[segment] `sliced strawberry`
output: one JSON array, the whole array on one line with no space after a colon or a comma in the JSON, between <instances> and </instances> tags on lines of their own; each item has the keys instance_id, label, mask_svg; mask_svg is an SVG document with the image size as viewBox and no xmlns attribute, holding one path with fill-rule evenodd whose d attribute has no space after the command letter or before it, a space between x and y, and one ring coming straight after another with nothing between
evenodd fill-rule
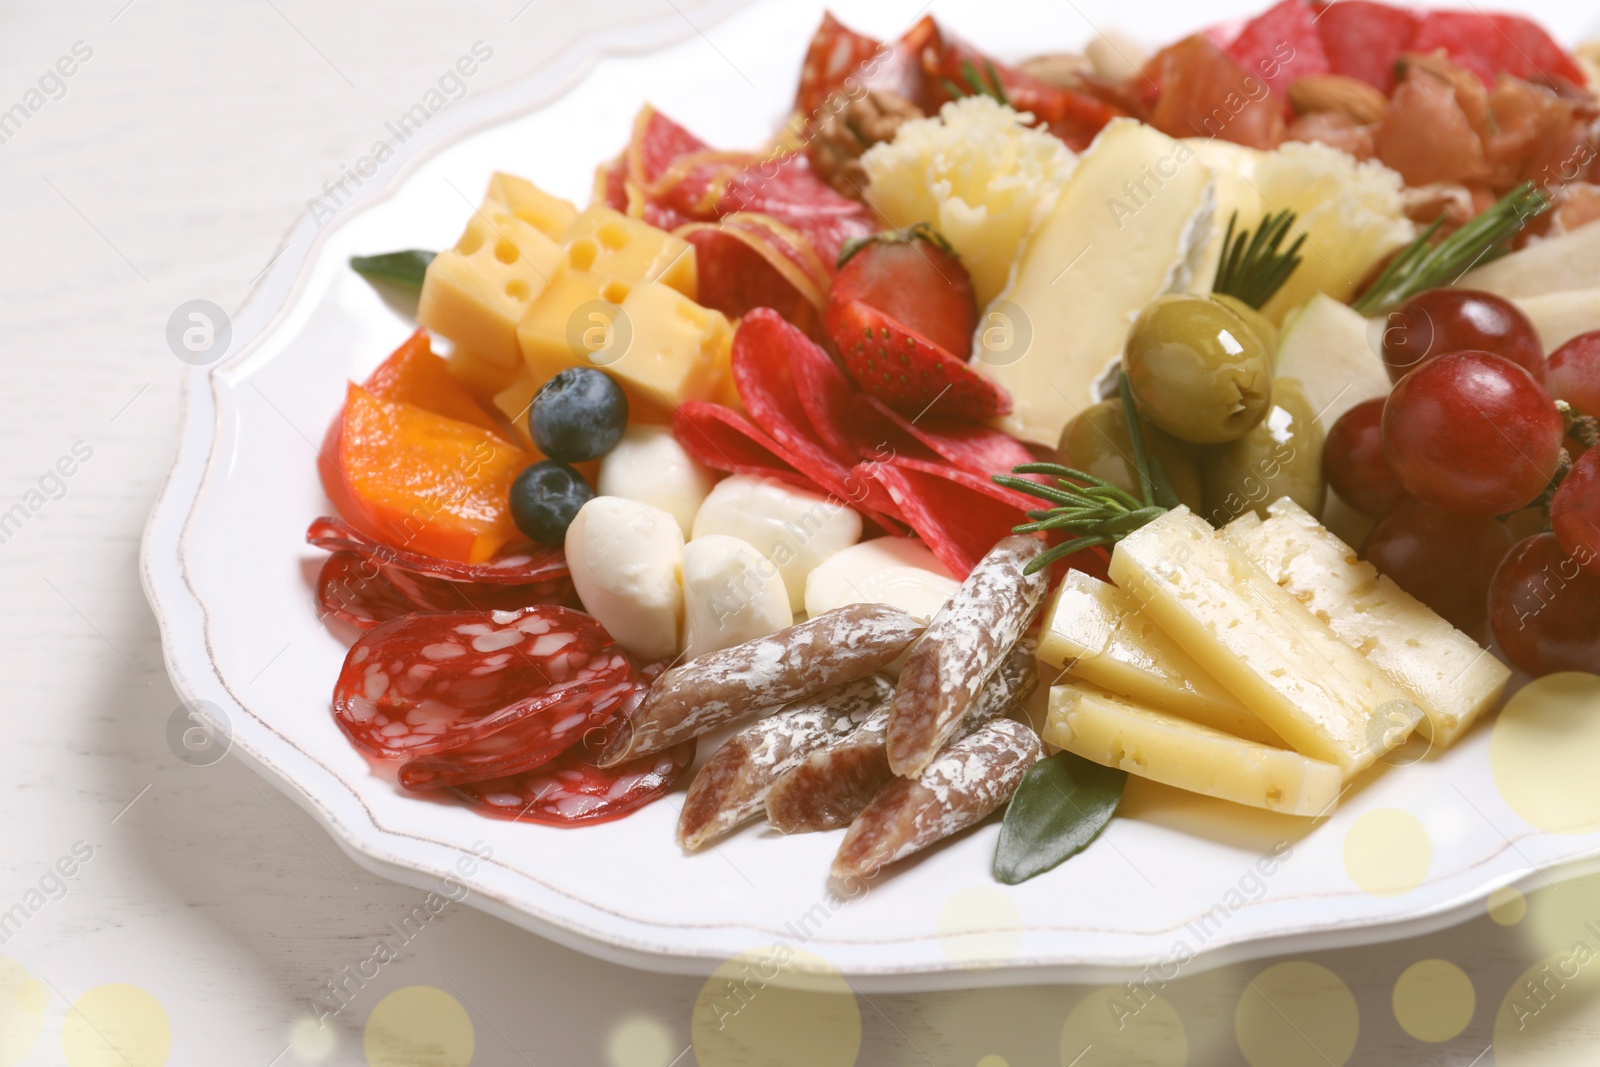
<instances>
[{"instance_id":1,"label":"sliced strawberry","mask_svg":"<svg viewBox=\"0 0 1600 1067\"><path fill-rule=\"evenodd\" d=\"M830 304L831 335L848 372L864 390L897 411L916 417L924 415L979 420L1011 412L1011 400L1005 392L944 349L863 301L853 300L836 309Z\"/></svg>"},{"instance_id":2,"label":"sliced strawberry","mask_svg":"<svg viewBox=\"0 0 1600 1067\"><path fill-rule=\"evenodd\" d=\"M919 224L902 233L883 232L845 244L840 259L839 270L830 290L827 313L829 334L843 348L832 322L837 310L851 301L862 301L961 360L969 357L976 316L974 293L968 273L945 239L925 224Z\"/></svg>"}]
</instances>

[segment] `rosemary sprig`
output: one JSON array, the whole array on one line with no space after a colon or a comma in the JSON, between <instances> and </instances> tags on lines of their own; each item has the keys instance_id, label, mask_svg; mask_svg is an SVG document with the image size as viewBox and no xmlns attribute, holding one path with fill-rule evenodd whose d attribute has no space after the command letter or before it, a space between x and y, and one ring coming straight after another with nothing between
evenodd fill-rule
<instances>
[{"instance_id":1,"label":"rosemary sprig","mask_svg":"<svg viewBox=\"0 0 1600 1067\"><path fill-rule=\"evenodd\" d=\"M987 80L982 77L970 59L963 59L961 65L962 77L966 84L965 88L947 77L942 79L943 86L952 99L959 99L972 95L988 96L1005 106L1012 106L1007 93L992 61L985 59L984 64Z\"/></svg>"},{"instance_id":2,"label":"rosemary sprig","mask_svg":"<svg viewBox=\"0 0 1600 1067\"><path fill-rule=\"evenodd\" d=\"M1463 274L1506 253L1508 242L1527 222L1551 208L1551 198L1531 182L1525 182L1435 246L1431 242L1444 220L1435 220L1411 244L1401 251L1353 306L1360 314L1371 316L1383 313L1425 290L1452 284Z\"/></svg>"},{"instance_id":3,"label":"rosemary sprig","mask_svg":"<svg viewBox=\"0 0 1600 1067\"><path fill-rule=\"evenodd\" d=\"M1253 234L1248 230L1236 230L1238 215L1236 210L1230 217L1213 288L1214 292L1233 296L1259 310L1272 298L1302 261L1299 251L1306 241L1306 234L1300 234L1285 252L1281 248L1296 218L1295 212L1287 208L1263 218Z\"/></svg>"},{"instance_id":4,"label":"rosemary sprig","mask_svg":"<svg viewBox=\"0 0 1600 1067\"><path fill-rule=\"evenodd\" d=\"M1056 506L1027 512L1030 522L1015 526L1013 532L1023 534L1058 530L1077 535L1047 550L1028 564L1024 574L1032 574L1085 547L1110 546L1153 520L1179 503L1162 464L1147 448L1126 372L1120 374L1119 387L1140 482L1140 498L1105 480L1077 469L1053 463L1032 463L1015 466L1012 475L993 475L993 482L1038 498ZM1053 486L1013 475L1044 474L1053 476L1058 483Z\"/></svg>"}]
</instances>

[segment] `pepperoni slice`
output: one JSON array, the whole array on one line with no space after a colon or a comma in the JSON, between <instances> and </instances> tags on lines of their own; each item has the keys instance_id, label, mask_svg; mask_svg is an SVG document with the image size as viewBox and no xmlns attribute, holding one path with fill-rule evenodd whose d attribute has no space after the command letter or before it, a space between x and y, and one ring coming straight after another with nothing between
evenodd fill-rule
<instances>
[{"instance_id":1,"label":"pepperoni slice","mask_svg":"<svg viewBox=\"0 0 1600 1067\"><path fill-rule=\"evenodd\" d=\"M692 739L669 749L604 769L596 767L584 747L571 750L545 766L523 774L459 786L453 792L471 808L493 818L562 826L600 823L619 818L665 795L683 776L694 760L696 742Z\"/></svg>"},{"instance_id":2,"label":"pepperoni slice","mask_svg":"<svg viewBox=\"0 0 1600 1067\"><path fill-rule=\"evenodd\" d=\"M689 402L679 406L674 417L674 436L687 453L697 462L714 470L778 479L810 492L826 494L827 490L798 470L786 449L747 418L728 406L705 402Z\"/></svg>"},{"instance_id":3,"label":"pepperoni slice","mask_svg":"<svg viewBox=\"0 0 1600 1067\"><path fill-rule=\"evenodd\" d=\"M958 577L963 579L996 542L1010 535L1014 526L1027 521L1026 512L1032 505L1031 498L993 484L987 477L939 464L898 457L886 463L864 464L857 468L865 477L878 479L894 500L905 520L935 555Z\"/></svg>"},{"instance_id":4,"label":"pepperoni slice","mask_svg":"<svg viewBox=\"0 0 1600 1067\"><path fill-rule=\"evenodd\" d=\"M533 548L481 564L471 564L425 556L376 541L338 519L325 517L314 520L307 532L307 542L335 553L324 565L318 579L318 599L323 611L365 629L412 612L512 610L537 604L577 605L563 552L557 548Z\"/></svg>"},{"instance_id":5,"label":"pepperoni slice","mask_svg":"<svg viewBox=\"0 0 1600 1067\"><path fill-rule=\"evenodd\" d=\"M976 423L955 419L937 417L909 420L875 397L863 395L863 402L873 408L878 419L893 424L903 435L914 439L928 451L960 469L985 477L1010 472L1016 465L1034 462L1036 458L1020 441L1001 431ZM921 458L912 453L909 458Z\"/></svg>"},{"instance_id":6,"label":"pepperoni slice","mask_svg":"<svg viewBox=\"0 0 1600 1067\"><path fill-rule=\"evenodd\" d=\"M359 750L378 758L418 758L472 743L530 717L552 711L594 682L632 673L632 667L605 631L591 616L563 607L540 605L515 611L461 612L410 615L384 623L362 636L349 650L333 693L335 721Z\"/></svg>"}]
</instances>

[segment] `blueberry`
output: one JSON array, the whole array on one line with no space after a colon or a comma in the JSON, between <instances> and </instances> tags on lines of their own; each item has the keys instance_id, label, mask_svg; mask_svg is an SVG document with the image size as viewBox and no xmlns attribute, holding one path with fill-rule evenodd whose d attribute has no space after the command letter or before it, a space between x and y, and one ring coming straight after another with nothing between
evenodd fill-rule
<instances>
[{"instance_id":1,"label":"blueberry","mask_svg":"<svg viewBox=\"0 0 1600 1067\"><path fill-rule=\"evenodd\" d=\"M628 420L628 403L626 395L613 379L601 371L585 367L574 367L561 371L544 384L534 398L529 413L530 432L536 445L547 456L569 464L598 458L610 452L621 438Z\"/></svg>"},{"instance_id":2,"label":"blueberry","mask_svg":"<svg viewBox=\"0 0 1600 1067\"><path fill-rule=\"evenodd\" d=\"M510 506L513 519L519 530L532 539L544 544L559 545L563 543L567 529L581 507L594 497L594 491L580 473L564 463L547 460L530 465L517 476L510 489Z\"/></svg>"}]
</instances>

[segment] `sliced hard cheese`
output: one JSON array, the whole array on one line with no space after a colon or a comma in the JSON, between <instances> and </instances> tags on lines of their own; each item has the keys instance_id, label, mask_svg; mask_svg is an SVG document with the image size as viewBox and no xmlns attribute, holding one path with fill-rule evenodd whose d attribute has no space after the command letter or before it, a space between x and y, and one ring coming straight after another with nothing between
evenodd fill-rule
<instances>
[{"instance_id":1,"label":"sliced hard cheese","mask_svg":"<svg viewBox=\"0 0 1600 1067\"><path fill-rule=\"evenodd\" d=\"M1183 141L1195 151L1199 162L1211 168L1216 182L1216 204L1211 228L1204 245L1199 268L1186 291L1198 293L1211 293L1230 217L1237 213L1238 227L1253 228L1256 220L1266 213L1261 194L1254 182L1255 169L1266 154L1261 150L1214 138L1187 138Z\"/></svg>"},{"instance_id":2,"label":"sliced hard cheese","mask_svg":"<svg viewBox=\"0 0 1600 1067\"><path fill-rule=\"evenodd\" d=\"M1544 294L1600 287L1600 225L1590 224L1564 234L1542 240L1469 272L1457 282L1460 287L1488 291L1509 299L1536 297Z\"/></svg>"},{"instance_id":3,"label":"sliced hard cheese","mask_svg":"<svg viewBox=\"0 0 1600 1067\"><path fill-rule=\"evenodd\" d=\"M1546 353L1551 353L1573 337L1600 329L1600 287L1566 292L1550 293L1520 298L1513 301L1533 323Z\"/></svg>"},{"instance_id":4,"label":"sliced hard cheese","mask_svg":"<svg viewBox=\"0 0 1600 1067\"><path fill-rule=\"evenodd\" d=\"M1050 668L1059 669L1110 691L1240 737L1281 746L1281 740L1138 609L1138 603L1129 594L1078 570L1068 572L1045 609L1037 657Z\"/></svg>"},{"instance_id":5,"label":"sliced hard cheese","mask_svg":"<svg viewBox=\"0 0 1600 1067\"><path fill-rule=\"evenodd\" d=\"M1241 701L1300 753L1338 765L1349 777L1404 741L1424 715L1408 694L1331 631L1305 607L1196 516L1182 506L1158 518L1115 545L1110 576L1139 600L1145 612Z\"/></svg>"},{"instance_id":6,"label":"sliced hard cheese","mask_svg":"<svg viewBox=\"0 0 1600 1067\"><path fill-rule=\"evenodd\" d=\"M1318 414L1318 424L1325 434L1346 411L1367 399L1387 395L1392 385L1373 343L1381 336L1381 324L1373 324L1348 306L1326 295L1317 294L1285 321L1273 374L1299 380L1311 409Z\"/></svg>"},{"instance_id":7,"label":"sliced hard cheese","mask_svg":"<svg viewBox=\"0 0 1600 1067\"><path fill-rule=\"evenodd\" d=\"M814 617L843 606L860 603L881 603L896 607L922 622L928 622L961 585L923 544L910 538L884 537L850 546L825 559L806 578L804 604L807 615Z\"/></svg>"},{"instance_id":8,"label":"sliced hard cheese","mask_svg":"<svg viewBox=\"0 0 1600 1067\"><path fill-rule=\"evenodd\" d=\"M1407 691L1424 710L1434 743L1444 748L1455 742L1479 715L1497 703L1511 672L1475 642L1377 571L1294 502L1284 499L1272 504L1265 522L1230 524L1223 535L1342 639Z\"/></svg>"},{"instance_id":9,"label":"sliced hard cheese","mask_svg":"<svg viewBox=\"0 0 1600 1067\"><path fill-rule=\"evenodd\" d=\"M1003 365L977 362L973 366L1010 392L1014 411L996 422L999 427L1027 441L1055 447L1068 420L1093 401L1092 384L1110 362L1120 357L1133 317L1156 296L1183 289L1196 271L1212 218L1214 185L1209 169L1196 159L1194 149L1134 120L1118 119L1107 125L1081 159L1047 218L1025 246L1012 281L994 306L1015 321L1019 310L1032 338L1022 357Z\"/></svg>"},{"instance_id":10,"label":"sliced hard cheese","mask_svg":"<svg viewBox=\"0 0 1600 1067\"><path fill-rule=\"evenodd\" d=\"M1044 740L1091 761L1187 791L1291 815L1316 816L1327 814L1335 806L1343 785L1339 767L1283 749L1245 740L1089 687L1059 685L1052 688Z\"/></svg>"}]
</instances>

